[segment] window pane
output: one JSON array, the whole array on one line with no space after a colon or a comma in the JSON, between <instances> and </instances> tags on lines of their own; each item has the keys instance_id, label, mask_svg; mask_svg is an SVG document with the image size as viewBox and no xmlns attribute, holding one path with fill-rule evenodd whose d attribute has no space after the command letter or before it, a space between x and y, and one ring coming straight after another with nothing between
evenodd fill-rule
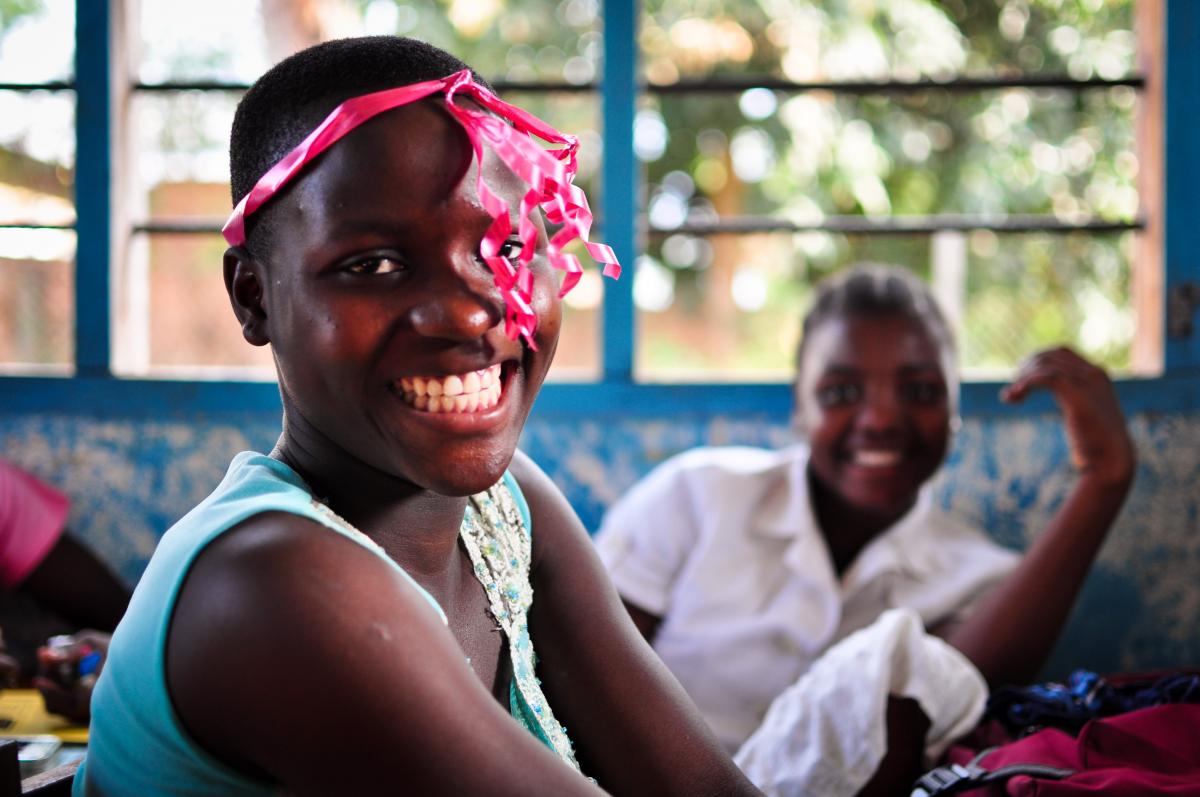
<instances>
[{"instance_id":1,"label":"window pane","mask_svg":"<svg viewBox=\"0 0 1200 797\"><path fill-rule=\"evenodd\" d=\"M0 224L71 225L75 219L74 200L74 95L69 92L24 92L0 91Z\"/></svg>"},{"instance_id":2,"label":"window pane","mask_svg":"<svg viewBox=\"0 0 1200 797\"><path fill-rule=\"evenodd\" d=\"M165 93L139 93L135 99L137 191L133 201L133 217L163 223L178 220L207 221L219 228L230 210L226 148L229 127L238 97L235 93L186 91ZM194 304L194 292L218 288L219 319L229 313L219 274L221 250L217 236L152 234L148 249L150 296L149 344L128 344L126 351L145 350L125 361L132 370L182 366L225 366L270 365L270 361L235 336L233 342L205 333L202 340L185 343L180 338L212 318ZM564 131L581 136L578 181L595 203L600 151L595 94L514 92L506 97ZM561 346L556 357L555 379L594 378L600 366L595 333L602 290L592 274L567 297ZM211 273L217 277L211 287L201 280L191 286L190 278ZM126 315L130 330L137 328L132 305ZM576 253L586 265L591 261L581 249ZM129 285L130 296L139 295L139 288ZM128 279L134 280L135 266Z\"/></svg>"},{"instance_id":3,"label":"window pane","mask_svg":"<svg viewBox=\"0 0 1200 797\"><path fill-rule=\"evenodd\" d=\"M0 82L21 83L39 83L70 80L73 74L75 17L75 0L9 0L0 3Z\"/></svg>"},{"instance_id":4,"label":"window pane","mask_svg":"<svg viewBox=\"0 0 1200 797\"><path fill-rule=\"evenodd\" d=\"M606 280L579 242L573 242L566 250L577 256L585 269L579 280L563 300L563 321L553 365L548 377L549 381L586 381L599 379L601 350L599 339L603 314L603 299Z\"/></svg>"},{"instance_id":5,"label":"window pane","mask_svg":"<svg viewBox=\"0 0 1200 797\"><path fill-rule=\"evenodd\" d=\"M119 325L117 367L124 374L193 377L199 376L270 379L275 375L268 347L252 347L242 337L224 288L221 266L225 243L218 234L183 234L155 233L135 235L132 242L131 263L123 296L144 298L138 307L131 298L125 305ZM564 319L552 378L558 380L594 379L599 371L597 336L602 293L598 269L590 269L564 301Z\"/></svg>"},{"instance_id":6,"label":"window pane","mask_svg":"<svg viewBox=\"0 0 1200 797\"><path fill-rule=\"evenodd\" d=\"M700 78L712 75L767 75L799 82L937 78L959 75L1066 74L1078 79L1097 77L1112 79L1125 76L1133 67L1132 0L1100 2L1013 2L1009 0L946 0L942 2L866 2L854 1L749 3L732 0L646 0L640 36L645 76L653 83L672 83L681 78Z\"/></svg>"},{"instance_id":7,"label":"window pane","mask_svg":"<svg viewBox=\"0 0 1200 797\"><path fill-rule=\"evenodd\" d=\"M1136 320L1130 297L1130 266L1134 234L1003 234L982 231L935 235L846 235L821 233L653 237L647 255L639 261L633 293L640 312L636 358L639 377L652 380L789 380L802 316L810 303L815 282L854 261L890 262L910 268L929 280L957 329L963 372L977 378L1007 373L1026 356L1039 348L1066 343L1113 370L1128 372Z\"/></svg>"},{"instance_id":8,"label":"window pane","mask_svg":"<svg viewBox=\"0 0 1200 797\"><path fill-rule=\"evenodd\" d=\"M122 309L117 346L117 367L122 373L271 379L275 378L269 348L252 346L244 340L225 291L222 273L222 257L227 245L218 233L206 234L140 234L133 237L124 296L131 297ZM134 306L138 298L142 306Z\"/></svg>"},{"instance_id":9,"label":"window pane","mask_svg":"<svg viewBox=\"0 0 1200 797\"><path fill-rule=\"evenodd\" d=\"M596 79L600 45L597 16L599 0L450 0L416 0L410 3L393 0L263 0L254 4L240 0L210 0L204 3L141 3L142 52L137 71L140 80L150 83L186 80L215 80L249 83L273 63L316 41L365 34L409 34L446 49L490 79L565 81L582 85Z\"/></svg>"},{"instance_id":10,"label":"window pane","mask_svg":"<svg viewBox=\"0 0 1200 797\"><path fill-rule=\"evenodd\" d=\"M37 229L0 229L0 370L66 370L73 361L74 311L74 277L75 235L73 231Z\"/></svg>"},{"instance_id":11,"label":"window pane","mask_svg":"<svg viewBox=\"0 0 1200 797\"><path fill-rule=\"evenodd\" d=\"M896 97L859 97L816 92L785 96L756 89L738 96L688 95L643 99L634 140L647 172L650 222L658 226L739 214L781 215L802 222L828 215L1016 214L1093 215L1116 220L1133 220L1138 210L1134 133L1135 91L1125 88L1079 92L1015 89L964 95L935 91Z\"/></svg>"},{"instance_id":12,"label":"window pane","mask_svg":"<svg viewBox=\"0 0 1200 797\"><path fill-rule=\"evenodd\" d=\"M185 91L181 92L135 94L132 106L137 142L133 152L136 169L135 194L130 211L133 218L159 221L207 219L220 228L230 211L228 152L229 129L240 94L216 91Z\"/></svg>"}]
</instances>

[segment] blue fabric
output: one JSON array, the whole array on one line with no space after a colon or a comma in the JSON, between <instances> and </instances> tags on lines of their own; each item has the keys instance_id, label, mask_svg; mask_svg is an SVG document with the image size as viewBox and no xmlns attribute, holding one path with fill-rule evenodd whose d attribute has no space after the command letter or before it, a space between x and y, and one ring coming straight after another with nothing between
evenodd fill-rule
<instances>
[{"instance_id":1,"label":"blue fabric","mask_svg":"<svg viewBox=\"0 0 1200 797\"><path fill-rule=\"evenodd\" d=\"M174 710L167 689L165 667L167 632L179 590L195 559L208 544L241 521L266 511L283 511L307 517L367 547L318 510L301 478L284 464L254 452L244 452L236 456L218 489L165 533L133 595L129 608L114 634L108 658L94 691L88 754L74 781L73 795L148 797L159 795L254 797L276 794L276 788L241 775L210 756L189 737ZM369 547L405 576L445 619L436 601L383 552Z\"/></svg>"},{"instance_id":2,"label":"blue fabric","mask_svg":"<svg viewBox=\"0 0 1200 797\"><path fill-rule=\"evenodd\" d=\"M1080 669L1072 672L1065 683L1052 682L1024 687L1004 687L997 689L989 699L986 715L999 721L1010 732L1021 735L1046 726L1076 732L1091 719L1113 716L1142 708L1171 703L1200 703L1200 672L1185 671L1139 677L1125 677L1109 680L1092 671Z\"/></svg>"}]
</instances>

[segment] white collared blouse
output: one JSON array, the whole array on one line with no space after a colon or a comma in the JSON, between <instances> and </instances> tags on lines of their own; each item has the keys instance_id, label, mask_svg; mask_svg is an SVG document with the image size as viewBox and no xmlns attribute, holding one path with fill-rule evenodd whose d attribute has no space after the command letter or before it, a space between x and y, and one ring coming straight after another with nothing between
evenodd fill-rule
<instances>
[{"instance_id":1,"label":"white collared blouse","mask_svg":"<svg viewBox=\"0 0 1200 797\"><path fill-rule=\"evenodd\" d=\"M668 460L643 479L608 511L595 541L621 598L663 619L653 645L693 699L720 740L731 753L757 728L772 700L794 682L833 643L873 622L886 608L907 607L917 610L927 627L963 618L983 595L1013 569L1019 556L935 508L927 484L912 511L866 546L839 581L810 504L807 475L808 447L797 446L778 451L742 447L698 448Z\"/></svg>"}]
</instances>

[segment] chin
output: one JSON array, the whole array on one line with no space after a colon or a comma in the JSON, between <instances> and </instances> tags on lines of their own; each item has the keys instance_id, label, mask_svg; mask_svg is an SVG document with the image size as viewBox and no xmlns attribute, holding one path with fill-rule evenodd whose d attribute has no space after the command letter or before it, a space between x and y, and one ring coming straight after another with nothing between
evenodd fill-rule
<instances>
[{"instance_id":1,"label":"chin","mask_svg":"<svg viewBox=\"0 0 1200 797\"><path fill-rule=\"evenodd\" d=\"M423 487L441 495L461 497L473 495L485 491L500 481L507 468L512 456L511 450L505 458L497 457L486 462L464 463L456 463L449 469L437 472L427 472Z\"/></svg>"}]
</instances>

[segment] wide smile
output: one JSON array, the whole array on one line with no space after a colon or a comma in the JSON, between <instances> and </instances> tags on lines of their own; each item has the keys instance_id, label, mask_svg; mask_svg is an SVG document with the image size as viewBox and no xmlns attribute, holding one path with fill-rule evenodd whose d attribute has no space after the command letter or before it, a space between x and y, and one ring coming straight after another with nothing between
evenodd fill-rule
<instances>
[{"instance_id":1,"label":"wide smile","mask_svg":"<svg viewBox=\"0 0 1200 797\"><path fill-rule=\"evenodd\" d=\"M869 469L876 469L891 468L900 464L904 459L904 453L897 449L857 449L850 452L849 460L851 464L857 467Z\"/></svg>"},{"instance_id":2,"label":"wide smile","mask_svg":"<svg viewBox=\"0 0 1200 797\"><path fill-rule=\"evenodd\" d=\"M495 364L486 368L459 374L403 377L392 383L392 389L405 403L419 411L434 414L464 414L481 413L494 409L501 401L504 381L501 364Z\"/></svg>"}]
</instances>

